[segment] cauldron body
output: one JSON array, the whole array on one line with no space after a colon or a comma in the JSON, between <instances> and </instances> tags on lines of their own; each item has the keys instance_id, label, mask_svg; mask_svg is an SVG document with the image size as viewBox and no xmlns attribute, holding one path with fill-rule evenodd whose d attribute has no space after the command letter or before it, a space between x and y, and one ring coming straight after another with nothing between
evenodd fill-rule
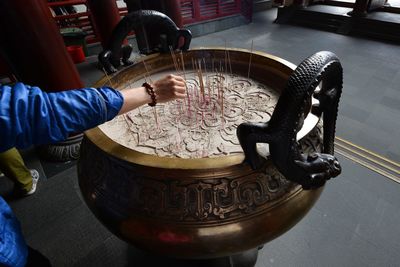
<instances>
[{"instance_id":1,"label":"cauldron body","mask_svg":"<svg viewBox=\"0 0 400 267\"><path fill-rule=\"evenodd\" d=\"M81 156L78 163L78 171L79 183L84 200L95 215L107 228L119 237L137 247L152 252L179 258L209 258L227 256L258 247L280 235L292 227L308 212L320 195L323 188L305 191L300 186L285 179L268 158L258 170L252 170L249 165L243 162L244 155L225 156L216 158L184 159L159 157L138 152L116 143L96 127L86 132L81 148ZM234 72L246 76L251 55L251 77L280 93L284 87L295 66L289 62L273 56L256 52L251 54L244 50L230 49L229 54ZM143 78L147 71L139 62L112 77L112 83L116 86ZM173 63L170 55L151 55L146 58L146 64L153 74L162 71L173 69ZM226 49L193 49L185 53L185 62L190 62L190 58L200 58L209 57L218 60L226 58ZM320 143L318 135L312 135L311 142ZM102 79L96 86L104 85L108 80Z\"/></svg>"}]
</instances>

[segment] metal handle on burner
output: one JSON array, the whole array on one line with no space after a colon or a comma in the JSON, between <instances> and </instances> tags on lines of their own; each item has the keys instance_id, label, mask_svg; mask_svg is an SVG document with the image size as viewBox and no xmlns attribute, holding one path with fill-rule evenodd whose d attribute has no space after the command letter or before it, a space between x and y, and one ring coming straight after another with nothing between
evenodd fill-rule
<instances>
[{"instance_id":1,"label":"metal handle on burner","mask_svg":"<svg viewBox=\"0 0 400 267\"><path fill-rule=\"evenodd\" d=\"M121 64L121 60L124 65L130 65L133 63L129 59L133 48L129 45L122 45L125 39L131 31L135 31L136 37L140 51L145 54L149 54L157 51L164 52L169 52L169 46L174 49L188 50L189 48L192 36L190 30L178 28L174 22L166 15L157 11L151 10L139 10L128 14L117 24L113 31L107 46L98 56L100 62L108 73L114 73ZM180 47L179 41L180 37L184 37L184 44Z\"/></svg>"},{"instance_id":2,"label":"metal handle on burner","mask_svg":"<svg viewBox=\"0 0 400 267\"><path fill-rule=\"evenodd\" d=\"M304 189L313 189L324 185L327 180L340 174L341 170L340 164L334 156L334 140L339 101L342 90L343 73L341 64L334 53L326 51L321 51L307 58L298 66L289 78L287 85L279 99L270 121L265 123L242 123L237 130L238 138L245 154L245 162L249 163L253 169L261 168L263 161L262 157L257 152L256 143L268 143L271 159L281 173L289 180L301 184ZM305 119L308 114L323 118L323 144L321 153L317 152L309 155L303 154L298 143L297 134L305 124Z\"/></svg>"}]
</instances>

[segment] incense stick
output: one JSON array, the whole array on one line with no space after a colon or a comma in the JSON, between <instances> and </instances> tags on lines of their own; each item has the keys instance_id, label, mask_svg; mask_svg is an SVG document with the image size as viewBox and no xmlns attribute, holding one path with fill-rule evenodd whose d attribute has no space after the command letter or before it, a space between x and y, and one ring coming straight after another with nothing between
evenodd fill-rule
<instances>
[{"instance_id":1,"label":"incense stick","mask_svg":"<svg viewBox=\"0 0 400 267\"><path fill-rule=\"evenodd\" d=\"M176 58L175 59L175 55L173 51L172 46L169 46L171 55L175 69L178 74L179 72L179 70Z\"/></svg>"},{"instance_id":2,"label":"incense stick","mask_svg":"<svg viewBox=\"0 0 400 267\"><path fill-rule=\"evenodd\" d=\"M199 58L198 65L198 74L200 86L200 90L203 103L205 100L205 93L203 77L202 72L201 64L201 60Z\"/></svg>"},{"instance_id":3,"label":"incense stick","mask_svg":"<svg viewBox=\"0 0 400 267\"><path fill-rule=\"evenodd\" d=\"M227 63L228 65L227 60L228 59L227 52L227 48L226 39L225 42L225 53L224 57L225 63L225 72L227 73L228 72L228 68Z\"/></svg>"},{"instance_id":4,"label":"incense stick","mask_svg":"<svg viewBox=\"0 0 400 267\"><path fill-rule=\"evenodd\" d=\"M109 82L109 84L112 88L116 89L113 85L110 78L108 74L104 68L104 66L102 69L105 74L105 75L107 78Z\"/></svg>"},{"instance_id":5,"label":"incense stick","mask_svg":"<svg viewBox=\"0 0 400 267\"><path fill-rule=\"evenodd\" d=\"M153 83L151 78L146 64L144 58L142 61L144 65L146 72L147 75L149 79L150 83Z\"/></svg>"},{"instance_id":6,"label":"incense stick","mask_svg":"<svg viewBox=\"0 0 400 267\"><path fill-rule=\"evenodd\" d=\"M184 60L182 51L180 51L180 56L182 64L183 75L185 80L186 80L186 74Z\"/></svg>"},{"instance_id":7,"label":"incense stick","mask_svg":"<svg viewBox=\"0 0 400 267\"><path fill-rule=\"evenodd\" d=\"M190 107L191 105L190 100L190 96L188 88L186 82L187 78L186 77L186 73L184 60L182 51L180 51L180 56L182 63L183 76L184 76L186 92L188 105L188 114L190 119Z\"/></svg>"},{"instance_id":8,"label":"incense stick","mask_svg":"<svg viewBox=\"0 0 400 267\"><path fill-rule=\"evenodd\" d=\"M250 75L251 62L252 58L253 48L253 41L252 39L251 48L249 61L248 72L247 78L249 79Z\"/></svg>"},{"instance_id":9,"label":"incense stick","mask_svg":"<svg viewBox=\"0 0 400 267\"><path fill-rule=\"evenodd\" d=\"M231 62L230 57L229 51L227 51L228 59L229 66L230 70L230 74L233 75L232 70Z\"/></svg>"},{"instance_id":10,"label":"incense stick","mask_svg":"<svg viewBox=\"0 0 400 267\"><path fill-rule=\"evenodd\" d=\"M160 130L160 127L158 119L157 110L156 106L154 106L153 109L154 113L153 111L154 115L156 124L158 130Z\"/></svg>"}]
</instances>

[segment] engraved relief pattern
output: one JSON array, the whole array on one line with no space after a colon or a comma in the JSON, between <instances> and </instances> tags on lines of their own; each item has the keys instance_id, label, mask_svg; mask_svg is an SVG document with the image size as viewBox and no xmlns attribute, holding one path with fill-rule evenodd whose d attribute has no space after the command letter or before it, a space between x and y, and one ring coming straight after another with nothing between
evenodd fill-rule
<instances>
[{"instance_id":1,"label":"engraved relief pattern","mask_svg":"<svg viewBox=\"0 0 400 267\"><path fill-rule=\"evenodd\" d=\"M101 126L102 130L115 141L129 148L145 153L164 157L195 158L214 157L239 153L243 153L236 135L236 127L243 122L264 122L269 120L277 101L277 93L256 81L233 75L213 73L203 74L203 87L194 73L186 73L188 98L162 104L157 104L155 113L155 109L146 105L117 118Z\"/></svg>"},{"instance_id":2,"label":"engraved relief pattern","mask_svg":"<svg viewBox=\"0 0 400 267\"><path fill-rule=\"evenodd\" d=\"M98 206L103 206L114 217L127 218L133 215L153 218L182 223L215 223L241 218L261 212L276 203L285 199L287 195L301 189L298 185L288 181L277 171L275 167L270 165L262 172L254 173L236 178L224 177L208 179L195 179L188 177L188 179L165 178L161 179L149 178L139 174L135 167L122 161L108 156L91 144L85 146L81 159L85 163L86 169L79 168L80 176L87 188L91 188L93 192L91 196ZM303 148L309 152L321 149L321 129L317 128L301 142Z\"/></svg>"},{"instance_id":3,"label":"engraved relief pattern","mask_svg":"<svg viewBox=\"0 0 400 267\"><path fill-rule=\"evenodd\" d=\"M210 223L225 220L236 219L257 213L267 208L291 191L300 189L288 181L274 168L268 168L268 173L257 173L237 178L217 178L205 180L201 179L178 180L173 178L160 180L136 175L134 170L124 167L104 155L92 154L100 156L90 157L90 168L80 169L82 177L97 177L88 182L88 188L94 188L92 196L95 201L120 218L127 218L131 215L150 217L161 219L165 221ZM113 179L112 176L118 176L118 179Z\"/></svg>"}]
</instances>

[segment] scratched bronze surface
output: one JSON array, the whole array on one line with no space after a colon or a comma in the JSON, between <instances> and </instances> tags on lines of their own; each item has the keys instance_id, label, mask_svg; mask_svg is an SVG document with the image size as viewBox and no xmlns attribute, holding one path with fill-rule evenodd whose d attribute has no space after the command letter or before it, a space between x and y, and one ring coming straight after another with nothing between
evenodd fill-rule
<instances>
[{"instance_id":1,"label":"scratched bronze surface","mask_svg":"<svg viewBox=\"0 0 400 267\"><path fill-rule=\"evenodd\" d=\"M86 132L81 151L81 157L78 163L79 184L83 197L91 210L105 226L119 237L137 247L156 253L181 258L211 258L236 254L259 246L282 234L295 225L308 211L319 197L322 189L305 191L299 186L286 180L276 169L268 158L258 170L252 170L248 164L243 163L243 153L237 153L212 157L184 158L165 156L141 152L120 144L112 139L99 128L95 128ZM295 66L285 60L263 53L253 52L250 75L251 85L261 85L279 96ZM170 54L149 56L145 58L146 70L143 63L139 62L109 78L112 84L122 89L145 78L149 72L150 76L176 69ZM229 49L232 68L232 79L247 77L250 52L245 50ZM207 48L187 51L183 56L189 73L192 59L214 58L216 62L223 61L226 57L226 48ZM321 140L319 128L315 128L302 142L305 149L320 149ZM126 124L125 129L142 126L140 116L135 115L127 118L128 124L122 116L121 121ZM111 83L105 76L96 86ZM245 99L242 95L231 103ZM219 150L215 146L209 151ZM181 108L187 107L183 102ZM183 143L185 136L181 136Z\"/></svg>"}]
</instances>

